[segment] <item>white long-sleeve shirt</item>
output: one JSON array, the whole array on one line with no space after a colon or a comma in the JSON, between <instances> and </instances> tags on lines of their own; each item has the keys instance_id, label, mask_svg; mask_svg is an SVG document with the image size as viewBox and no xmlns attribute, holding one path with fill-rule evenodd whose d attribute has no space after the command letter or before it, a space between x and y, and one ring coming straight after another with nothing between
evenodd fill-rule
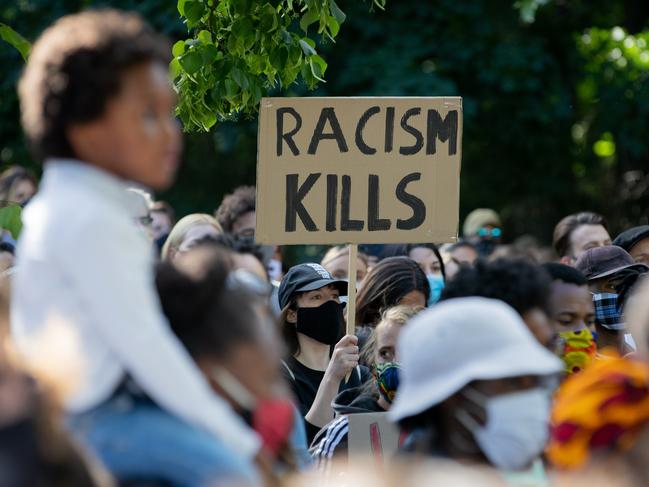
<instances>
[{"instance_id":1,"label":"white long-sleeve shirt","mask_svg":"<svg viewBox=\"0 0 649 487\"><path fill-rule=\"evenodd\" d=\"M73 334L80 357L74 359L80 364L75 375L76 386L65 405L70 412L83 412L107 400L128 373L147 394L161 406L189 423L208 431L247 457L254 457L260 446L259 438L248 428L223 399L213 393L189 355L170 329L161 309L154 285L152 245L135 225L129 199L125 194L126 182L96 167L74 160L53 160L47 162L39 192L23 213L23 229L17 250L17 273L13 276L11 310L12 332L16 344L27 360L38 360L43 348L35 346L42 331L53 321ZM58 364L52 363L47 368L54 369Z\"/></svg>"}]
</instances>

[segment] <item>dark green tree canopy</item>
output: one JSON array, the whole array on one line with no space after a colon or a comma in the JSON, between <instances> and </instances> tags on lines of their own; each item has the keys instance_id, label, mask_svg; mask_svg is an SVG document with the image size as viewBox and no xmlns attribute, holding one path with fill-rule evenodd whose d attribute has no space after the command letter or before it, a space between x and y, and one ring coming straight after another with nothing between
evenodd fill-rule
<instances>
[{"instance_id":1,"label":"dark green tree canopy","mask_svg":"<svg viewBox=\"0 0 649 487\"><path fill-rule=\"evenodd\" d=\"M247 115L263 92L308 95L318 78L325 78L313 94L334 96L457 95L464 97L465 130L463 143L462 214L478 206L492 206L504 215L506 236L530 232L547 243L556 220L569 212L586 209L603 212L611 222L613 233L631 224L648 223L649 207L648 119L649 61L649 3L638 1L575 0L570 2L490 0L437 0L433 2L397 1L370 13L370 1L336 0L336 6L346 15L345 22L329 0L319 16L305 19L305 11L286 11L287 1L222 0L216 6L229 5L230 27L210 19L209 3L184 1L185 25L174 3L153 0L113 0L110 7L138 10L157 28L175 39L177 85L187 84L188 91L181 91L180 117L194 120L195 128L213 127L209 133L188 133L183 167L177 186L166 196L180 212L214 210L223 195L239 184L254 184L256 151L256 125ZM0 41L0 61L5 68L0 83L0 162L32 165L20 131L15 85L22 65L21 54ZM54 18L86 7L104 5L107 1L33 0L26 2L5 2L0 9L0 20L32 41ZM238 122L213 123L237 111L245 116ZM244 57L229 56L236 51Z\"/></svg>"}]
</instances>

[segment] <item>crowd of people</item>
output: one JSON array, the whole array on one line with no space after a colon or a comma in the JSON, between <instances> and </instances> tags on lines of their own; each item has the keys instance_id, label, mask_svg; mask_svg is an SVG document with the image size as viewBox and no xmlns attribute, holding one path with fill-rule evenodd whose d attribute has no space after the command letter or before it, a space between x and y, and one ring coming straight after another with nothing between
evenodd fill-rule
<instances>
[{"instance_id":1,"label":"crowd of people","mask_svg":"<svg viewBox=\"0 0 649 487\"><path fill-rule=\"evenodd\" d=\"M557 223L549 250L525 238L504 245L506 233L497 211L481 208L467 215L458 242L442 244L363 245L357 257L355 333L346 333L349 247L331 246L319 262L284 263L281 247L255 244L255 187L241 186L225 197L213 214L189 214L177 220L172 206L151 196L174 183L182 141L174 113L175 97L167 76L170 47L136 15L106 10L66 16L47 29L35 43L19 85L23 128L34 154L43 164L42 180L19 166L0 174L0 190L4 204L23 207L21 238L5 228L0 245L0 340L0 486L74 486L187 487L281 485L504 485L508 486L649 485L649 389L649 225L637 226L611 238L605 217L592 212L573 213ZM367 416L376 421L366 434L357 424Z\"/></svg>"}]
</instances>

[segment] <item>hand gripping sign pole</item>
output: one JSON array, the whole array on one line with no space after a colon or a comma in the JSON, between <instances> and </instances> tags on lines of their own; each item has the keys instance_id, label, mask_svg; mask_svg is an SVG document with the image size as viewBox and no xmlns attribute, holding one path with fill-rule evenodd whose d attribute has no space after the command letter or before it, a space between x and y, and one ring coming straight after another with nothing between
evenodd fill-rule
<instances>
[{"instance_id":1,"label":"hand gripping sign pole","mask_svg":"<svg viewBox=\"0 0 649 487\"><path fill-rule=\"evenodd\" d=\"M348 278L348 295L347 310L346 333L348 335L355 335L356 297L356 284L357 276L356 272L357 262L357 244L351 243L349 247ZM345 382L347 383L351 375L351 372L346 375Z\"/></svg>"}]
</instances>

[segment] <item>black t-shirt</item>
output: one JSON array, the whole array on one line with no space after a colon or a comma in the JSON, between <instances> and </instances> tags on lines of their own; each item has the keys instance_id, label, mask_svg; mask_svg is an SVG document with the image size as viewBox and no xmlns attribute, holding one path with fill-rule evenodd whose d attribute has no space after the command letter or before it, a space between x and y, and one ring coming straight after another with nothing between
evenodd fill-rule
<instances>
[{"instance_id":1,"label":"black t-shirt","mask_svg":"<svg viewBox=\"0 0 649 487\"><path fill-rule=\"evenodd\" d=\"M304 418L310 409L313 403L320 385L325 373L324 371L318 371L308 368L292 356L284 364L283 372L290 384L296 401L296 404ZM344 379L340 382L339 392L358 387L371 377L369 370L365 367L359 366L352 373L348 382L346 384ZM310 423L305 418L308 444L310 443L321 428Z\"/></svg>"}]
</instances>

